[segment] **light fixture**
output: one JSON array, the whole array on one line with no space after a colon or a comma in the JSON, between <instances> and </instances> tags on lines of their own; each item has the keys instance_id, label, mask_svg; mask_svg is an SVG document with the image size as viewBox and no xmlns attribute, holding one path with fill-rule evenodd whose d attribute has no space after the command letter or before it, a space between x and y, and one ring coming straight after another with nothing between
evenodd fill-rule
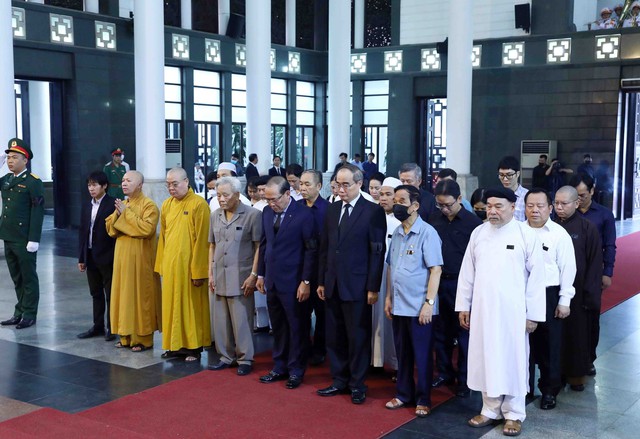
<instances>
[{"instance_id":1,"label":"light fixture","mask_svg":"<svg viewBox=\"0 0 640 439\"><path fill-rule=\"evenodd\" d=\"M474 45L472 49L471 60L473 69L481 66L482 52L482 45Z\"/></svg>"},{"instance_id":2,"label":"light fixture","mask_svg":"<svg viewBox=\"0 0 640 439\"><path fill-rule=\"evenodd\" d=\"M620 55L620 34L612 34L608 35L601 35L595 37L595 59L599 61L602 60L612 60L619 59Z\"/></svg>"},{"instance_id":3,"label":"light fixture","mask_svg":"<svg viewBox=\"0 0 640 439\"><path fill-rule=\"evenodd\" d=\"M205 61L209 63L217 64L221 64L221 44L219 40L210 39L206 38L205 41Z\"/></svg>"},{"instance_id":4,"label":"light fixture","mask_svg":"<svg viewBox=\"0 0 640 439\"><path fill-rule=\"evenodd\" d=\"M116 50L116 27L114 23L110 23L106 22L96 21L95 24L95 42L96 48L100 49L109 50Z\"/></svg>"},{"instance_id":5,"label":"light fixture","mask_svg":"<svg viewBox=\"0 0 640 439\"><path fill-rule=\"evenodd\" d=\"M294 73L299 74L301 70L301 62L300 53L298 52L289 52L288 55L288 72L290 73Z\"/></svg>"},{"instance_id":6,"label":"light fixture","mask_svg":"<svg viewBox=\"0 0 640 439\"><path fill-rule=\"evenodd\" d=\"M551 39L547 41L547 64L554 64L569 63L571 59L571 38L563 38L561 39Z\"/></svg>"},{"instance_id":7,"label":"light fixture","mask_svg":"<svg viewBox=\"0 0 640 439\"><path fill-rule=\"evenodd\" d=\"M73 17L69 16L50 13L50 38L53 43L65 44L74 45Z\"/></svg>"},{"instance_id":8,"label":"light fixture","mask_svg":"<svg viewBox=\"0 0 640 439\"><path fill-rule=\"evenodd\" d=\"M524 65L525 43L523 42L511 42L509 43L503 43L502 54L502 66L515 66Z\"/></svg>"},{"instance_id":9,"label":"light fixture","mask_svg":"<svg viewBox=\"0 0 640 439\"><path fill-rule=\"evenodd\" d=\"M172 50L173 58L178 59L182 59L189 60L189 37L185 35L176 34L172 34Z\"/></svg>"},{"instance_id":10,"label":"light fixture","mask_svg":"<svg viewBox=\"0 0 640 439\"><path fill-rule=\"evenodd\" d=\"M367 53L360 53L358 54L351 54L351 73L358 74L362 74L366 73L367 69Z\"/></svg>"},{"instance_id":11,"label":"light fixture","mask_svg":"<svg viewBox=\"0 0 640 439\"><path fill-rule=\"evenodd\" d=\"M402 72L402 60L403 54L401 50L395 51L384 51L384 73Z\"/></svg>"},{"instance_id":12,"label":"light fixture","mask_svg":"<svg viewBox=\"0 0 640 439\"><path fill-rule=\"evenodd\" d=\"M235 44L236 66L242 67L246 67L246 45L237 43Z\"/></svg>"},{"instance_id":13,"label":"light fixture","mask_svg":"<svg viewBox=\"0 0 640 439\"><path fill-rule=\"evenodd\" d=\"M440 70L441 68L440 54L438 52L436 48L427 48L421 50L421 71L436 70Z\"/></svg>"},{"instance_id":14,"label":"light fixture","mask_svg":"<svg viewBox=\"0 0 640 439\"><path fill-rule=\"evenodd\" d=\"M25 9L22 8L12 7L12 23L13 37L19 39L26 39L26 18Z\"/></svg>"}]
</instances>

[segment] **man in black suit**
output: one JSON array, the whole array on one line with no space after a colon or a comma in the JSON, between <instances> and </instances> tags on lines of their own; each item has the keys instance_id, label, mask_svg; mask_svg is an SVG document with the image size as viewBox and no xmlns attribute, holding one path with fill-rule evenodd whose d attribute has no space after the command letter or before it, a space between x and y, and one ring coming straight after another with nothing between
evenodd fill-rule
<instances>
[{"instance_id":1,"label":"man in black suit","mask_svg":"<svg viewBox=\"0 0 640 439\"><path fill-rule=\"evenodd\" d=\"M108 182L107 176L103 171L91 173L87 179L88 190L91 197L91 203L83 203L79 231L79 252L78 267L81 272L86 272L90 291L93 301L93 325L88 331L78 334L78 338L83 339L101 335L105 336L105 341L111 341L116 338L111 332L111 328L109 316L109 308L113 266L115 240L106 233L105 219L115 211L115 199L107 194Z\"/></svg>"},{"instance_id":2,"label":"man in black suit","mask_svg":"<svg viewBox=\"0 0 640 439\"><path fill-rule=\"evenodd\" d=\"M265 196L268 206L264 208L262 219L263 231L259 251L257 288L262 294L267 293L267 303L273 330L274 340L273 354L274 366L270 372L259 379L263 383L270 383L288 378L285 388L294 389L301 385L306 369L306 362L309 340L309 312L310 280L315 267L317 252L317 242L314 236L314 224L312 212L309 208L294 201L290 194L290 186L283 177L273 177L266 185Z\"/></svg>"},{"instance_id":3,"label":"man in black suit","mask_svg":"<svg viewBox=\"0 0 640 439\"><path fill-rule=\"evenodd\" d=\"M248 182L251 177L257 177L259 176L259 172L256 166L258 162L258 158L257 154L253 153L251 153L248 158L249 159L249 163L247 166L245 170L245 175Z\"/></svg>"},{"instance_id":4,"label":"man in black suit","mask_svg":"<svg viewBox=\"0 0 640 439\"><path fill-rule=\"evenodd\" d=\"M403 185L408 185L416 187L420 192L420 198L419 202L420 206L418 213L426 223L431 214L437 212L434 195L426 190L420 188L422 181L422 169L415 163L405 163L402 164L398 173L399 178Z\"/></svg>"},{"instance_id":5,"label":"man in black suit","mask_svg":"<svg viewBox=\"0 0 640 439\"><path fill-rule=\"evenodd\" d=\"M275 176L281 176L286 179L286 175L285 170L281 165L281 157L277 155L273 157L273 165L274 166L269 169L268 174L270 177Z\"/></svg>"},{"instance_id":6,"label":"man in black suit","mask_svg":"<svg viewBox=\"0 0 640 439\"><path fill-rule=\"evenodd\" d=\"M386 220L384 210L379 206L364 199L360 194L363 178L362 171L350 164L345 164L338 170L336 180L341 201L333 203L328 207L321 236L317 293L320 298L326 301L326 341L333 384L316 392L322 396L331 396L351 390L351 399L354 404L363 404L366 398L366 387L364 383L370 362L371 348L371 305L377 302L380 287L385 251Z\"/></svg>"}]
</instances>

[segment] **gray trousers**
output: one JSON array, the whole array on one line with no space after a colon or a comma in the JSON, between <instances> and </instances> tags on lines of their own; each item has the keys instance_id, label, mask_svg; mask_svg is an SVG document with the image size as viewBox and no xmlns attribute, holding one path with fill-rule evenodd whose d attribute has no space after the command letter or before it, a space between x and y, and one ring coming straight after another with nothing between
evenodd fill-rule
<instances>
[{"instance_id":1,"label":"gray trousers","mask_svg":"<svg viewBox=\"0 0 640 439\"><path fill-rule=\"evenodd\" d=\"M242 295L229 297L214 294L213 310L214 314L214 333L216 350L220 355L223 362L230 364L235 361L239 364L252 364L254 353L253 337L254 299L253 293L247 297Z\"/></svg>"}]
</instances>

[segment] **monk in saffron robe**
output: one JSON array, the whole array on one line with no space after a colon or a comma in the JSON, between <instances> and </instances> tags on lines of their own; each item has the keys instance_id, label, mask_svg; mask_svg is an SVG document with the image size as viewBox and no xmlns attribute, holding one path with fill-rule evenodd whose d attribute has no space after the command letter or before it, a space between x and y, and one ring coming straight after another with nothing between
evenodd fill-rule
<instances>
[{"instance_id":1,"label":"monk in saffron robe","mask_svg":"<svg viewBox=\"0 0 640 439\"><path fill-rule=\"evenodd\" d=\"M197 196L189 186L189 181L185 170L181 168L173 168L167 174L166 181L170 196L162 205L160 221L160 233L154 270L163 277L162 314L163 349L167 349L162 358L182 357L189 362L199 360L203 347L211 346L211 333L208 292L208 257L209 245L208 238L210 209L203 197Z\"/></svg>"},{"instance_id":2,"label":"monk in saffron robe","mask_svg":"<svg viewBox=\"0 0 640 439\"><path fill-rule=\"evenodd\" d=\"M120 348L129 347L135 352L140 352L153 347L153 333L160 328L160 317L161 294L160 279L154 271L156 248L156 229L160 213L154 202L142 193L143 175L137 171L129 171L123 176L122 189L128 199L124 201L116 199L114 213L105 219L108 234L116 240L114 260L110 314L113 334L120 334L120 340L115 346Z\"/></svg>"}]
</instances>

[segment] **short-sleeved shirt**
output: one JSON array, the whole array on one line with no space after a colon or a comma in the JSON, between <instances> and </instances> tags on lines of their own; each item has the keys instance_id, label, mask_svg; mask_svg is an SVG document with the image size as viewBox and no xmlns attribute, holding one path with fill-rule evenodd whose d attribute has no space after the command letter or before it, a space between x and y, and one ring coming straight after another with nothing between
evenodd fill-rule
<instances>
[{"instance_id":1,"label":"short-sleeved shirt","mask_svg":"<svg viewBox=\"0 0 640 439\"><path fill-rule=\"evenodd\" d=\"M392 295L393 315L399 316L418 317L425 300L429 278L429 268L442 265L443 261L441 251L441 241L435 229L418 217L406 235L402 226L398 227L393 234L387 260L391 270L391 290L386 293ZM438 314L438 301L436 297L433 314Z\"/></svg>"},{"instance_id":2,"label":"short-sleeved shirt","mask_svg":"<svg viewBox=\"0 0 640 439\"><path fill-rule=\"evenodd\" d=\"M238 296L242 294L241 286L245 279L251 274L255 252L254 243L260 242L262 231L261 211L240 203L230 221L227 221L225 212L221 207L210 214L209 243L215 243L215 249L213 259L213 274L215 282L215 294L222 296Z\"/></svg>"}]
</instances>

